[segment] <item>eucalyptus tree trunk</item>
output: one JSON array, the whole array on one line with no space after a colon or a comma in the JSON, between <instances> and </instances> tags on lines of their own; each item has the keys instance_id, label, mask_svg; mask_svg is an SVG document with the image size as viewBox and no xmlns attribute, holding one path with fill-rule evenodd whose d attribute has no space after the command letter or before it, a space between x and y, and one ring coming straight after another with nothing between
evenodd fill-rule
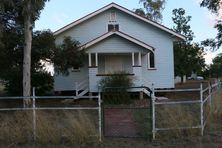
<instances>
[{"instance_id":1,"label":"eucalyptus tree trunk","mask_svg":"<svg viewBox=\"0 0 222 148\"><path fill-rule=\"evenodd\" d=\"M0 48L3 43L2 44L1 39L3 36L3 31L2 18L0 18ZM3 9L0 3L0 14L2 12L3 14L2 10L3 12Z\"/></svg>"},{"instance_id":2,"label":"eucalyptus tree trunk","mask_svg":"<svg viewBox=\"0 0 222 148\"><path fill-rule=\"evenodd\" d=\"M31 94L31 54L32 36L32 28L31 19L31 15L27 13L24 17L24 28L25 42L23 56L24 56L23 59L23 96L26 97L30 96ZM28 107L29 106L31 102L30 98L26 98L23 100L24 106L24 107ZM27 9L30 10L31 6L31 1L29 0L27 4Z\"/></svg>"}]
</instances>

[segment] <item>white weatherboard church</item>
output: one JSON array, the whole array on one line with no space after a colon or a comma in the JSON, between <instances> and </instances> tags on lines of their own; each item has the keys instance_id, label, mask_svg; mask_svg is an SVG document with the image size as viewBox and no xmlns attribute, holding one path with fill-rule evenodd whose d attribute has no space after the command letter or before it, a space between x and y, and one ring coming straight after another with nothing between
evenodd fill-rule
<instances>
[{"instance_id":1,"label":"white weatherboard church","mask_svg":"<svg viewBox=\"0 0 222 148\"><path fill-rule=\"evenodd\" d=\"M85 58L85 63L83 67L72 69L68 76L58 75L54 75L54 91L73 91L77 90L77 95L84 95L89 92L98 92L98 83L103 77L108 76L112 73L118 71L125 71L134 81L135 86L146 86L150 87L153 82L155 88L163 89L168 88L174 88L174 70L173 47L173 42L176 41L184 40L184 36L181 35L162 25L142 17L123 7L114 3L112 3L84 17L77 20L58 30L54 34L56 37L56 44L61 44L65 36L70 36L74 39L79 41L87 54L87 58ZM83 90L80 94L78 94L78 90Z\"/></svg>"}]
</instances>

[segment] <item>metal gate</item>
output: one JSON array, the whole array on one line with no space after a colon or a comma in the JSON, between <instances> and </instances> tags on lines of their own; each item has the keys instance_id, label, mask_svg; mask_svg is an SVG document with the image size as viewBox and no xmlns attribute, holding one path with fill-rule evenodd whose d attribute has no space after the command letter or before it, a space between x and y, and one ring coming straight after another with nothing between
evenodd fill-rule
<instances>
[{"instance_id":1,"label":"metal gate","mask_svg":"<svg viewBox=\"0 0 222 148\"><path fill-rule=\"evenodd\" d=\"M151 111L150 105L141 107L137 106L131 106L129 105L125 106L121 106L117 105L113 106L104 105L103 108L103 133L105 137L130 137L128 138L137 137L143 137L147 138L148 137L152 134L152 130ZM147 100L141 100L144 102L148 102L145 104L150 104L150 99L145 99Z\"/></svg>"}]
</instances>

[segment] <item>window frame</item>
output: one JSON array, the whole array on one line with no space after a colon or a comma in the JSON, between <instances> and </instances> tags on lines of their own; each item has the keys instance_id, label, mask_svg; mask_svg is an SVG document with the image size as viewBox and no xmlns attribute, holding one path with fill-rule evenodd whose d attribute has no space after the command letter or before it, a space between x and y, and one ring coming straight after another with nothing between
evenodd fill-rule
<instances>
[{"instance_id":1,"label":"window frame","mask_svg":"<svg viewBox=\"0 0 222 148\"><path fill-rule=\"evenodd\" d=\"M107 30L108 32L113 31L119 31L120 30L120 26L119 23L108 23L107 26ZM113 27L113 29L111 30L109 30L109 25L112 25ZM116 26L118 26L118 29L116 29Z\"/></svg>"},{"instance_id":2,"label":"window frame","mask_svg":"<svg viewBox=\"0 0 222 148\"><path fill-rule=\"evenodd\" d=\"M156 70L156 59L155 61L156 57L155 59L155 53L151 51L152 52L147 53L147 58L148 70ZM151 63L151 56L153 53L153 60ZM153 61L153 65L151 68L151 64Z\"/></svg>"}]
</instances>

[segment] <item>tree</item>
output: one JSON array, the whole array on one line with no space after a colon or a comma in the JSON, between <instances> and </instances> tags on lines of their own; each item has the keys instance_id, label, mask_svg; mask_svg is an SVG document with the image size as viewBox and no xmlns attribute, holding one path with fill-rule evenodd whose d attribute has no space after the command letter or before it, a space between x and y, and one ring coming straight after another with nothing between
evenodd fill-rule
<instances>
[{"instance_id":1,"label":"tree","mask_svg":"<svg viewBox=\"0 0 222 148\"><path fill-rule=\"evenodd\" d=\"M216 39L208 39L202 42L202 43L204 46L208 46L211 47L212 52L213 51L218 49L222 44L222 21L220 19L222 18L219 18L219 21L218 19L214 27L215 28L216 28L218 32L215 38ZM200 5L201 7L205 7L207 8L213 13L217 15L219 15L219 10L221 9L222 5L222 1L220 0L202 0L201 4Z\"/></svg>"},{"instance_id":2,"label":"tree","mask_svg":"<svg viewBox=\"0 0 222 148\"><path fill-rule=\"evenodd\" d=\"M201 45L197 43L193 43L194 34L191 29L190 25L188 24L191 19L191 16L184 16L185 14L185 10L181 8L177 9L173 9L173 15L172 19L175 25L173 28L174 30L175 31L185 36L185 41L180 42L176 42L174 45L174 57L175 75L177 75L181 76L181 78L185 75L190 75L192 71L197 72L203 71L202 70L205 65L204 54L204 49Z\"/></svg>"},{"instance_id":3,"label":"tree","mask_svg":"<svg viewBox=\"0 0 222 148\"><path fill-rule=\"evenodd\" d=\"M222 77L222 53L218 54L212 61L212 65L211 63L209 70L210 71L210 75L211 77L215 77L219 78L217 77Z\"/></svg>"},{"instance_id":4,"label":"tree","mask_svg":"<svg viewBox=\"0 0 222 148\"><path fill-rule=\"evenodd\" d=\"M164 8L165 0L140 0L139 2L143 4L144 10L145 8L146 14L142 8L138 9L135 10L135 14L136 13L147 18L157 22L160 22L162 19L162 15L161 13Z\"/></svg>"},{"instance_id":5,"label":"tree","mask_svg":"<svg viewBox=\"0 0 222 148\"><path fill-rule=\"evenodd\" d=\"M15 0L10 3L3 3L3 1L0 1L0 7L5 9L0 9L0 24L2 33L0 39L0 79L4 80L6 84L6 89L9 95L22 95L22 91L23 85L22 81L23 77L23 55L27 53L22 52L25 46L24 41L24 29L23 4L20 0ZM66 37L63 44L56 47L54 43L55 39L51 31L48 30L44 31L36 31L32 33L32 42L31 49L32 47L31 58L32 58L30 66L31 78L31 86L37 87L36 92L40 94L44 93L52 89L53 83L53 79L49 72L45 71L46 62L53 63L53 61L58 73L59 72L68 74L70 68L74 68L83 65L84 48L80 49L78 41L73 41L70 37ZM35 19L31 19L32 22L38 18L33 18ZM33 17L39 16L38 14ZM6 0L5 2L10 2ZM33 31L30 29L31 33Z\"/></svg>"},{"instance_id":6,"label":"tree","mask_svg":"<svg viewBox=\"0 0 222 148\"><path fill-rule=\"evenodd\" d=\"M62 44L57 46L55 49L53 58L53 62L55 67L55 72L65 74L63 75L67 75L69 74L69 70L73 68L73 69L76 68L81 67L83 66L83 62L85 57L85 53L83 48L80 48L80 44L78 41L70 39L72 38L70 37L65 37ZM67 58L64 58L65 57Z\"/></svg>"},{"instance_id":7,"label":"tree","mask_svg":"<svg viewBox=\"0 0 222 148\"><path fill-rule=\"evenodd\" d=\"M37 20L40 14L40 12L44 7L46 1L49 1L47 0L23 0L22 2L21 0L22 6L22 13L24 20L24 36L25 40L24 44L23 65L23 96L26 97L30 96L31 94L31 55L32 37L32 29L34 25L35 20ZM25 99L24 102L24 104L25 106L29 104L29 99Z\"/></svg>"},{"instance_id":8,"label":"tree","mask_svg":"<svg viewBox=\"0 0 222 148\"><path fill-rule=\"evenodd\" d=\"M146 17L145 11L141 8L137 9L135 9L134 12L139 15L143 17Z\"/></svg>"},{"instance_id":9,"label":"tree","mask_svg":"<svg viewBox=\"0 0 222 148\"><path fill-rule=\"evenodd\" d=\"M20 30L13 28L8 29L4 28L3 31L4 38L1 40L4 44L4 48L0 48L0 79L4 80L6 86L6 90L9 95L22 95L22 73L23 57L24 39L24 35L22 29ZM51 60L54 54L54 47L55 49L54 41L54 37L51 31L37 31L33 33L32 55L31 68L31 78L32 80L31 85L36 87L37 94L44 94L50 91L53 87L53 78L49 72L44 69L45 65L43 61L47 61L51 62Z\"/></svg>"},{"instance_id":10,"label":"tree","mask_svg":"<svg viewBox=\"0 0 222 148\"><path fill-rule=\"evenodd\" d=\"M220 0L202 0L202 3L201 1L200 6L205 7L206 7L213 13L218 14L220 9L222 6L222 1Z\"/></svg>"}]
</instances>

